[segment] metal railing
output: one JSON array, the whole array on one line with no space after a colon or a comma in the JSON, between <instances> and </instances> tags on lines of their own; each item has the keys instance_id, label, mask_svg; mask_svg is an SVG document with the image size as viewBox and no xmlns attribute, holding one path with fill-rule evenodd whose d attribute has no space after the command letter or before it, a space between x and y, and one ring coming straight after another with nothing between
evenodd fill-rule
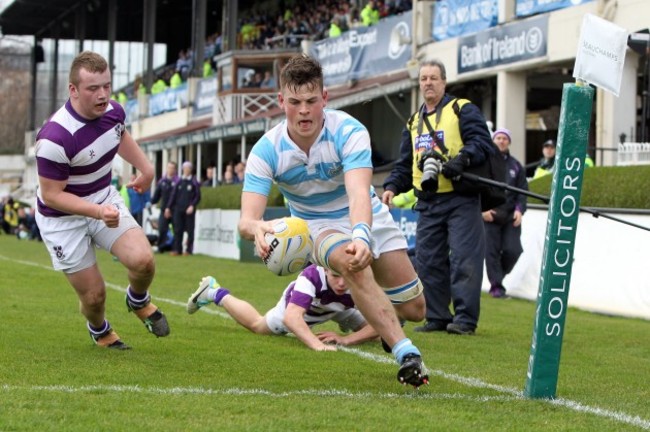
<instances>
[{"instance_id":1,"label":"metal railing","mask_svg":"<svg viewBox=\"0 0 650 432\"><path fill-rule=\"evenodd\" d=\"M266 39L264 43L264 49L269 50L279 48L296 48L301 46L302 40L307 39L311 36L303 34L297 34L295 35L280 35Z\"/></svg>"},{"instance_id":2,"label":"metal railing","mask_svg":"<svg viewBox=\"0 0 650 432\"><path fill-rule=\"evenodd\" d=\"M650 143L642 143L626 142L618 145L617 160L617 166L646 165L650 165Z\"/></svg>"},{"instance_id":3,"label":"metal railing","mask_svg":"<svg viewBox=\"0 0 650 432\"><path fill-rule=\"evenodd\" d=\"M215 111L214 124L225 124L266 113L270 110L277 107L277 97L275 92L259 93L229 94L217 97L217 103Z\"/></svg>"}]
</instances>

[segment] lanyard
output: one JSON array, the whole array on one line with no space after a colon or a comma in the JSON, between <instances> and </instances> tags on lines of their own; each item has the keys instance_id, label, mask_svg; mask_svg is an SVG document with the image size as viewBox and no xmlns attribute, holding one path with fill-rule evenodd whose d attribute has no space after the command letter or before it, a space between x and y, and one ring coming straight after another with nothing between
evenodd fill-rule
<instances>
[{"instance_id":1,"label":"lanyard","mask_svg":"<svg viewBox=\"0 0 650 432\"><path fill-rule=\"evenodd\" d=\"M423 124L425 125L435 144L439 147L443 155L448 155L448 150L445 145L443 140L439 139L436 133L436 129L432 127L431 123L429 121L428 116L426 112L426 104L422 104L419 114L417 129L417 134L422 136L423 128ZM442 108L441 106L442 100L435 109L436 119L436 126L438 126L440 122Z\"/></svg>"}]
</instances>

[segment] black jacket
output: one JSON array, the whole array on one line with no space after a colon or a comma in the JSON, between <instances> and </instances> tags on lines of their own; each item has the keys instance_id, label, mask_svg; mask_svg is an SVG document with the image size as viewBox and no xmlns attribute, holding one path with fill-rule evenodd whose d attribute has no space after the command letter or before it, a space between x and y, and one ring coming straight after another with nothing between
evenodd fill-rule
<instances>
[{"instance_id":1,"label":"black jacket","mask_svg":"<svg viewBox=\"0 0 650 432\"><path fill-rule=\"evenodd\" d=\"M515 187L519 189L528 190L528 184L525 170L520 163L508 153L503 154L506 165L506 183L511 186ZM505 203L497 208L505 210L508 214L513 213L517 208L523 215L527 208L527 199L526 195L507 190L506 191L506 203Z\"/></svg>"},{"instance_id":2,"label":"black jacket","mask_svg":"<svg viewBox=\"0 0 650 432\"><path fill-rule=\"evenodd\" d=\"M164 210L167 206L173 190L173 186L176 181L178 181L178 177L169 178L165 176L160 179L156 186L154 194L151 200L151 204L157 204L160 200L160 208Z\"/></svg>"},{"instance_id":3,"label":"black jacket","mask_svg":"<svg viewBox=\"0 0 650 432\"><path fill-rule=\"evenodd\" d=\"M201 199L200 186L195 176L190 177L192 178L181 178L174 184L172 193L170 199L166 208L169 208L173 211L185 211L190 205L196 208Z\"/></svg>"},{"instance_id":4,"label":"black jacket","mask_svg":"<svg viewBox=\"0 0 650 432\"><path fill-rule=\"evenodd\" d=\"M469 155L471 165L478 165L484 162L488 154L492 152L493 146L484 116L474 103L466 103L459 112L460 135L463 142L463 151ZM383 185L384 189L390 190L397 194L409 191L413 188L412 179L413 150L412 137L406 125L402 130L400 146L400 156L391 173L386 179ZM436 110L440 109L456 98L446 93Z\"/></svg>"}]
</instances>

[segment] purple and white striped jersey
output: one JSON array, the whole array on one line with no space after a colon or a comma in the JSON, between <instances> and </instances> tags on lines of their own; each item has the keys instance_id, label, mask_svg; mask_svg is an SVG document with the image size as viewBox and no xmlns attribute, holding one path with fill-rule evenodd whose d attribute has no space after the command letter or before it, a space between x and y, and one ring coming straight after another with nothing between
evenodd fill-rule
<instances>
[{"instance_id":1,"label":"purple and white striped jersey","mask_svg":"<svg viewBox=\"0 0 650 432\"><path fill-rule=\"evenodd\" d=\"M293 303L307 310L304 316L305 322L310 326L330 320L336 313L355 308L351 295L347 292L342 295L338 295L333 291L328 288L324 268L312 264L303 270L297 279L288 286L285 290L282 297L286 305Z\"/></svg>"},{"instance_id":2,"label":"purple and white striped jersey","mask_svg":"<svg viewBox=\"0 0 650 432\"><path fill-rule=\"evenodd\" d=\"M101 204L108 197L112 173L112 162L118 150L125 127L125 112L120 104L111 100L105 112L102 116L92 120L85 119L75 112L69 99L66 104L54 113L38 133L36 143L37 172L40 177L58 181L68 181L64 191L73 194L93 203ZM48 207L43 203L40 188L37 193L38 211L44 216L57 217L68 214Z\"/></svg>"}]
</instances>

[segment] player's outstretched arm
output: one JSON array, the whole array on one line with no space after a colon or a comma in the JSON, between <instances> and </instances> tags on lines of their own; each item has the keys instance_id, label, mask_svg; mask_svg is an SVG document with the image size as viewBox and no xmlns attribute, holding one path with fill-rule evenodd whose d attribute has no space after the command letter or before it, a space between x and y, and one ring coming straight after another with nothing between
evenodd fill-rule
<instances>
[{"instance_id":1,"label":"player's outstretched arm","mask_svg":"<svg viewBox=\"0 0 650 432\"><path fill-rule=\"evenodd\" d=\"M352 225L360 223L372 224L372 210L370 198L370 191L372 176L372 170L367 168L357 168L349 171L345 173L345 185L347 194L349 198L350 218Z\"/></svg>"},{"instance_id":2,"label":"player's outstretched arm","mask_svg":"<svg viewBox=\"0 0 650 432\"><path fill-rule=\"evenodd\" d=\"M259 256L263 258L268 255L269 249L265 239L265 233L273 233L273 221L264 221L263 216L268 200L267 196L251 192L243 192L241 202L241 211L238 229L241 237L254 242Z\"/></svg>"},{"instance_id":3,"label":"player's outstretched arm","mask_svg":"<svg viewBox=\"0 0 650 432\"><path fill-rule=\"evenodd\" d=\"M360 271L369 266L372 262L370 230L372 225L372 208L370 198L370 191L372 175L372 170L367 168L358 168L346 172L345 177L345 181L346 191L349 198L350 220L352 225L353 235L353 241L346 248L346 253L352 257L348 262L349 270L356 272ZM355 235L359 233L365 233L364 238L360 238ZM363 227L359 232L355 231L355 227Z\"/></svg>"},{"instance_id":4,"label":"player's outstretched arm","mask_svg":"<svg viewBox=\"0 0 650 432\"><path fill-rule=\"evenodd\" d=\"M310 349L318 351L336 351L336 347L333 345L328 345L319 340L317 336L313 334L311 330L304 320L305 309L293 303L289 303L285 311L284 324L290 331Z\"/></svg>"},{"instance_id":5,"label":"player's outstretched arm","mask_svg":"<svg viewBox=\"0 0 650 432\"><path fill-rule=\"evenodd\" d=\"M379 337L378 333L374 329L374 328L366 323L363 327L356 331L347 335L342 335L332 331L319 332L316 334L320 341L330 344L337 344L345 346L358 345L370 341L377 340Z\"/></svg>"},{"instance_id":6,"label":"player's outstretched arm","mask_svg":"<svg viewBox=\"0 0 650 432\"><path fill-rule=\"evenodd\" d=\"M379 339L379 335L373 327L367 324L360 329L354 332L347 335L343 336L343 345L355 345L370 341L377 340Z\"/></svg>"}]
</instances>

